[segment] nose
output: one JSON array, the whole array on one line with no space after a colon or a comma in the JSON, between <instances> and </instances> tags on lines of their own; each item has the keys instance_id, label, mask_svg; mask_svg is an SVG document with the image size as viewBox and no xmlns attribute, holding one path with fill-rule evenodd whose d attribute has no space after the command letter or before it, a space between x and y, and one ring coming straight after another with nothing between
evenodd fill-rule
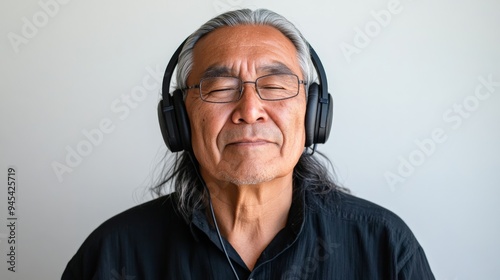
<instances>
[{"instance_id":1,"label":"nose","mask_svg":"<svg viewBox=\"0 0 500 280\"><path fill-rule=\"evenodd\" d=\"M268 116L265 110L263 101L256 92L255 83L244 83L242 90L243 90L241 98L237 102L232 115L232 119L233 123L244 123L251 124L257 122L265 121L268 117Z\"/></svg>"}]
</instances>

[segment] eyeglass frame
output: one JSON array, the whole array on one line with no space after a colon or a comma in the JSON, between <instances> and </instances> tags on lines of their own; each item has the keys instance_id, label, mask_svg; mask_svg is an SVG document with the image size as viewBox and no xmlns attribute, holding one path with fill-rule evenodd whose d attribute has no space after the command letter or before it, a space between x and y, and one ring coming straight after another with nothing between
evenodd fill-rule
<instances>
[{"instance_id":1,"label":"eyeglass frame","mask_svg":"<svg viewBox=\"0 0 500 280\"><path fill-rule=\"evenodd\" d=\"M274 73L270 74L267 74L256 78L255 81L243 81L241 78L233 76L214 76L201 78L199 83L194 85L180 89L184 91L192 89L198 89L199 95L201 100L208 103L217 103L222 104L236 102L240 100L243 94L244 84L254 84L254 88L258 95L261 100L270 101L278 101L290 99L295 97L299 95L300 89L300 85L302 84L306 87L308 83L304 80L301 80L296 74L292 73ZM257 86L257 82L259 79L275 75L286 75L295 76L297 79L297 92L295 95L287 97L276 99L268 99L262 97ZM209 101L203 98L203 95L201 89L201 85L204 80L212 78L225 78L223 77L239 79L240 83L239 94L237 99L229 101Z\"/></svg>"}]
</instances>

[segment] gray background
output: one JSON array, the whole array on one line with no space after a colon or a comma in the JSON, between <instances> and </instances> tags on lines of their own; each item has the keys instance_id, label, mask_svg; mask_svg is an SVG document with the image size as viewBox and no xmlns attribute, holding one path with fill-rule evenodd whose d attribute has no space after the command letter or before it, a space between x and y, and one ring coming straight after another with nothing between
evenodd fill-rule
<instances>
[{"instance_id":1,"label":"gray background","mask_svg":"<svg viewBox=\"0 0 500 280\"><path fill-rule=\"evenodd\" d=\"M0 6L1 61L0 68L0 169L0 279L58 279L68 261L89 233L106 219L134 205L152 199L147 190L156 177L155 169L165 150L158 128L156 110L160 88L158 81L171 55L180 42L200 25L220 12L238 7L266 7L281 13L295 23L317 51L326 69L335 105L333 130L328 143L319 147L334 163L340 183L350 188L355 195L371 200L395 212L407 222L423 246L437 278L442 280L499 279L500 221L498 217L500 198L500 128L500 2L491 0L471 1L431 0L323 1L274 1L223 0L173 1L117 1L42 0L38 1L1 1ZM13 165L17 170L17 273L7 272L7 167ZM488 88L481 86L480 77L498 83ZM385 178L390 172L401 180L391 183ZM84 155L79 159L71 152L79 149ZM100 138L96 132L102 125L105 130ZM93 135L93 144L85 135ZM458 106L465 108L461 115ZM474 95L478 87L479 98Z\"/></svg>"}]
</instances>

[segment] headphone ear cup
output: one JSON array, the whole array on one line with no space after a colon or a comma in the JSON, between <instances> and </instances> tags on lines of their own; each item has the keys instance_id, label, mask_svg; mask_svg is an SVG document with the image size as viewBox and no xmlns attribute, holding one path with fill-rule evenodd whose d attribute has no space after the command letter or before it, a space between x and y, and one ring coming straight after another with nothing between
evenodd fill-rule
<instances>
[{"instance_id":1,"label":"headphone ear cup","mask_svg":"<svg viewBox=\"0 0 500 280\"><path fill-rule=\"evenodd\" d=\"M306 136L305 147L308 147L315 143L316 125L318 105L319 91L319 86L317 83L313 83L309 86L308 93L307 106L306 110L305 121L305 130Z\"/></svg>"},{"instance_id":2,"label":"headphone ear cup","mask_svg":"<svg viewBox=\"0 0 500 280\"><path fill-rule=\"evenodd\" d=\"M333 121L333 102L332 98L330 94L328 94L328 102L319 102L318 105L319 110L318 114L318 118L316 124L316 134L314 143L325 143L328 139L330 134Z\"/></svg>"},{"instance_id":3,"label":"headphone ear cup","mask_svg":"<svg viewBox=\"0 0 500 280\"><path fill-rule=\"evenodd\" d=\"M191 132L189 119L185 105L183 94L182 90L175 90L172 96L173 104L176 117L177 125L180 138L182 150L188 151L192 151L191 140Z\"/></svg>"},{"instance_id":4,"label":"headphone ear cup","mask_svg":"<svg viewBox=\"0 0 500 280\"><path fill-rule=\"evenodd\" d=\"M158 117L161 131L163 139L169 150L173 152L177 152L182 150L180 142L180 137L177 125L176 116L174 111L174 107L172 101L172 96L169 94L163 97L165 98L159 102L157 110L158 110Z\"/></svg>"},{"instance_id":5,"label":"headphone ear cup","mask_svg":"<svg viewBox=\"0 0 500 280\"><path fill-rule=\"evenodd\" d=\"M168 94L165 98L169 100L161 100L158 105L158 115L161 132L165 143L171 152L178 152L184 150L191 150L190 131L190 127L181 90L176 90L172 95Z\"/></svg>"},{"instance_id":6,"label":"headphone ear cup","mask_svg":"<svg viewBox=\"0 0 500 280\"><path fill-rule=\"evenodd\" d=\"M320 100L321 92L320 86L316 83L312 83L309 88L308 95L307 112L306 110L305 123L306 139L305 146L309 147L314 144L320 144L325 143L328 139L333 121L333 103L331 95L328 93L328 100Z\"/></svg>"}]
</instances>

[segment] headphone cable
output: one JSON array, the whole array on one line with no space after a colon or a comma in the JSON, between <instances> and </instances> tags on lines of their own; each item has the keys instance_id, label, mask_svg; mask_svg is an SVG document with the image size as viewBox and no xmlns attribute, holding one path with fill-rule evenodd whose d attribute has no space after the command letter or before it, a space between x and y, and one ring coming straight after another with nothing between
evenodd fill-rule
<instances>
[{"instance_id":1,"label":"headphone cable","mask_svg":"<svg viewBox=\"0 0 500 280\"><path fill-rule=\"evenodd\" d=\"M191 161L193 165L198 178L201 183L206 191L207 191L208 197L208 201L211 215L217 234L219 240L224 253L229 264L236 279L239 280L239 277L234 267L226 249L219 229L216 219L210 194L209 190L204 181L198 169L198 167L194 160L195 160L191 152L187 152Z\"/></svg>"}]
</instances>

